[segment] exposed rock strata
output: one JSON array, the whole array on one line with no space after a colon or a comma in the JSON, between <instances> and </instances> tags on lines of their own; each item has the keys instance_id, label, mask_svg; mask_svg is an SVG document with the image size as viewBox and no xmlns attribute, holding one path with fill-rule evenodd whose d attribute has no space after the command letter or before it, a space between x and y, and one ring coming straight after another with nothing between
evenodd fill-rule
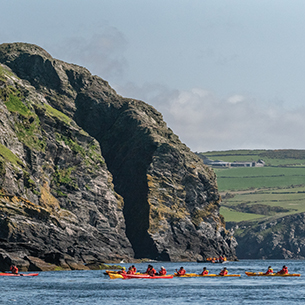
<instances>
[{"instance_id":1,"label":"exposed rock strata","mask_svg":"<svg viewBox=\"0 0 305 305\"><path fill-rule=\"evenodd\" d=\"M76 263L81 261L112 260L133 257L133 250L136 258L146 257L165 260L194 260L221 254L234 259L236 242L231 233L225 229L219 214L220 199L214 172L204 165L200 159L188 149L166 125L161 115L152 107L141 101L120 97L103 79L92 75L84 68L53 59L47 52L37 46L19 43L0 45L0 61L13 71L2 76L1 121L1 144L18 158L14 165L2 156L1 197L1 248L8 252L24 251L27 262L30 255L48 262L47 253L60 253L56 263L63 264L72 260ZM23 115L8 109L7 104L10 94L17 96L30 112ZM35 129L31 142L25 132L17 130L21 126ZM107 169L112 173L114 188L118 195L112 189L111 176ZM27 245L34 242L36 251ZM98 143L102 151L102 158Z\"/></svg>"},{"instance_id":2,"label":"exposed rock strata","mask_svg":"<svg viewBox=\"0 0 305 305\"><path fill-rule=\"evenodd\" d=\"M305 259L305 213L300 213L279 218L267 221L260 221L257 223L248 222L240 223L238 227L235 228L236 232L235 236L236 236L238 242L238 246L236 249L238 257L246 259Z\"/></svg>"}]
</instances>

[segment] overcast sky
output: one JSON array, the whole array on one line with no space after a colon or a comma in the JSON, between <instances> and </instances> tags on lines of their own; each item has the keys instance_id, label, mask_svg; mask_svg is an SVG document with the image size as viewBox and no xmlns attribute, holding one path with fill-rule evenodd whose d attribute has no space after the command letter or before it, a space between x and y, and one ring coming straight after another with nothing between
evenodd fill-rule
<instances>
[{"instance_id":1,"label":"overcast sky","mask_svg":"<svg viewBox=\"0 0 305 305\"><path fill-rule=\"evenodd\" d=\"M194 151L241 149L305 149L305 0L113 0L0 0L0 42L28 42L41 46L55 58L86 67L93 73L105 79L120 95L145 101L161 112L169 127Z\"/></svg>"}]
</instances>

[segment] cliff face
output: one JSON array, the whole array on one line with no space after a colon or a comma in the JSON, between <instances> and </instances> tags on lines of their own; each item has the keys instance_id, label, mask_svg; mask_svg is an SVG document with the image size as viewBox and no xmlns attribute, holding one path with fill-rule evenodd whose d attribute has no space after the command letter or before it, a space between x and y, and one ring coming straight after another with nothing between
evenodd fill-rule
<instances>
[{"instance_id":1,"label":"cliff face","mask_svg":"<svg viewBox=\"0 0 305 305\"><path fill-rule=\"evenodd\" d=\"M45 261L57 255L61 260L90 263L99 260L115 260L146 257L165 260L194 260L221 254L234 259L236 243L231 233L225 230L219 215L219 196L214 172L207 168L197 156L190 151L166 125L161 116L155 109L141 101L120 97L103 79L92 75L85 68L55 60L45 50L33 45L17 43L0 45L0 82L1 128L0 173L1 201L0 212L1 225L0 247L5 251L4 256L9 252L21 251L27 259L34 256Z\"/></svg>"},{"instance_id":2,"label":"cliff face","mask_svg":"<svg viewBox=\"0 0 305 305\"><path fill-rule=\"evenodd\" d=\"M255 224L249 222L241 223L238 228L235 228L236 232L236 237L239 244L236 250L239 258L252 259L305 259L305 213L300 213L279 218L267 221L261 221Z\"/></svg>"}]
</instances>

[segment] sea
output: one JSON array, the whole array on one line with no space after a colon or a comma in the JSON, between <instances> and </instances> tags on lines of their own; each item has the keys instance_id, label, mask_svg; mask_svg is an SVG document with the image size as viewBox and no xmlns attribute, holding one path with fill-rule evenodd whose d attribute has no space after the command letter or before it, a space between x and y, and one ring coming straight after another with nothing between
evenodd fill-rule
<instances>
[{"instance_id":1,"label":"sea","mask_svg":"<svg viewBox=\"0 0 305 305\"><path fill-rule=\"evenodd\" d=\"M33 277L0 277L0 304L29 304L33 305L58 304L121 304L176 304L267 304L305 304L305 260L242 260L234 262L228 262L221 264L187 262L179 263L157 262L150 263L158 270L164 265L170 275L183 266L187 273L200 273L205 266L210 272L218 274L223 267L227 267L229 274L240 274L240 277L215 277L156 279L110 279L103 270L39 272L39 276ZM289 273L300 273L301 277L248 277L244 272L248 271L255 272L267 270L268 266L272 266L275 272L280 270L284 265L288 266ZM146 271L147 263L134 264L139 271ZM130 264L121 264L121 265L129 268Z\"/></svg>"}]
</instances>

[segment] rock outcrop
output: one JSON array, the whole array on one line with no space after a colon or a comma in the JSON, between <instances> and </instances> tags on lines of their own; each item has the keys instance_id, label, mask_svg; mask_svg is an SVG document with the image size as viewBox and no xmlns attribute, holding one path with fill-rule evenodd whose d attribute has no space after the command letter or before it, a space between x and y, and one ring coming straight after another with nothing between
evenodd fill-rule
<instances>
[{"instance_id":1,"label":"rock outcrop","mask_svg":"<svg viewBox=\"0 0 305 305\"><path fill-rule=\"evenodd\" d=\"M7 261L10 255L23 260L23 265L37 266L37 260L68 268L78 268L83 264L89 266L99 261L115 261L136 258L147 258L163 260L194 260L222 254L234 260L236 242L231 232L226 230L219 212L220 197L218 192L215 173L190 151L166 125L161 114L152 107L141 101L121 97L103 79L92 75L84 68L54 59L45 51L35 45L16 43L0 45L0 119L1 123L0 134L0 245L2 261Z\"/></svg>"},{"instance_id":2,"label":"rock outcrop","mask_svg":"<svg viewBox=\"0 0 305 305\"><path fill-rule=\"evenodd\" d=\"M251 222L247 222L239 223L238 227L235 227L236 234L235 235L238 242L238 246L236 249L238 257L246 259L305 259L305 213L301 213L265 221L260 221L255 223Z\"/></svg>"}]
</instances>

